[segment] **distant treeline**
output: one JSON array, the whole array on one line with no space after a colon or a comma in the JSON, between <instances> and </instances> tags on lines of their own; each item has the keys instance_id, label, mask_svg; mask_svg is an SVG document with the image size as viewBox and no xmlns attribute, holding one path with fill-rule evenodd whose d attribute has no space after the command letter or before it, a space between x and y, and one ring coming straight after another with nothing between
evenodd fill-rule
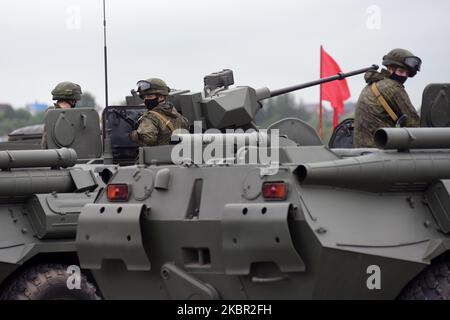
<instances>
[{"instance_id":1,"label":"distant treeline","mask_svg":"<svg viewBox=\"0 0 450 320\"><path fill-rule=\"evenodd\" d=\"M0 136L5 136L15 129L27 126L38 124L43 124L45 116L45 112L41 112L34 114L34 115L24 108L20 109L12 109L7 110L0 110Z\"/></svg>"},{"instance_id":2,"label":"distant treeline","mask_svg":"<svg viewBox=\"0 0 450 320\"><path fill-rule=\"evenodd\" d=\"M268 99L263 102L263 108L258 111L255 118L255 122L259 127L264 128L281 119L288 117L297 117L309 123L316 131L318 127L318 106L314 104L306 104L301 100L297 100L294 94L286 94L274 98ZM31 125L40 124L44 123L45 112L41 112L33 114L24 108L20 109L6 108L0 110L0 136L5 136L15 129ZM332 132L332 112L324 110L323 127L323 139L324 143L328 143L330 137ZM86 92L82 95L82 99L77 103L77 107L93 107L97 105L95 99L91 94ZM342 120L353 115L354 103L345 104L346 114L340 118Z\"/></svg>"}]
</instances>

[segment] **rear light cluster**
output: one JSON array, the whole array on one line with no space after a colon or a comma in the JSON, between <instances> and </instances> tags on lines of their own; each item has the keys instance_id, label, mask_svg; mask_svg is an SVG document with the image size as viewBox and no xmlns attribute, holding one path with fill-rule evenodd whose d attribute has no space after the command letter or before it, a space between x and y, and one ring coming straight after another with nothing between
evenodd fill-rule
<instances>
[{"instance_id":1,"label":"rear light cluster","mask_svg":"<svg viewBox=\"0 0 450 320\"><path fill-rule=\"evenodd\" d=\"M285 200L287 196L287 187L285 182L265 182L262 186L262 194L265 199L270 200ZM127 201L129 197L129 186L126 184L109 184L107 187L107 196L108 200L112 202Z\"/></svg>"},{"instance_id":2,"label":"rear light cluster","mask_svg":"<svg viewBox=\"0 0 450 320\"><path fill-rule=\"evenodd\" d=\"M262 194L264 198L264 199L271 200L285 200L287 196L287 187L285 182L264 182L262 186Z\"/></svg>"},{"instance_id":3,"label":"rear light cluster","mask_svg":"<svg viewBox=\"0 0 450 320\"><path fill-rule=\"evenodd\" d=\"M126 184L109 184L107 187L107 196L108 200L112 202L116 202L127 201L129 197L129 186Z\"/></svg>"}]
</instances>

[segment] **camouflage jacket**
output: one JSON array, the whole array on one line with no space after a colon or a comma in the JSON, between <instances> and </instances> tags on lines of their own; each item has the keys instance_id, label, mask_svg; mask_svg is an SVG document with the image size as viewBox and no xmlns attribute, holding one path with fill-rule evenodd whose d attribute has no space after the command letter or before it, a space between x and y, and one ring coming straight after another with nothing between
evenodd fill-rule
<instances>
[{"instance_id":1,"label":"camouflage jacket","mask_svg":"<svg viewBox=\"0 0 450 320\"><path fill-rule=\"evenodd\" d=\"M46 149L48 148L47 137L47 129L44 122L44 128L41 140L41 149ZM52 106L49 106L46 111L53 109L60 109L61 107L57 104L56 103Z\"/></svg>"},{"instance_id":2,"label":"camouflage jacket","mask_svg":"<svg viewBox=\"0 0 450 320\"><path fill-rule=\"evenodd\" d=\"M189 129L189 124L186 118L176 111L175 107L171 103L167 102L154 108L150 111L145 112L140 118L138 122L137 134L139 144L144 146L165 145L170 144L172 132L171 127L174 129ZM154 114L153 112L157 112L160 116ZM163 123L167 120L170 124Z\"/></svg>"},{"instance_id":3,"label":"camouflage jacket","mask_svg":"<svg viewBox=\"0 0 450 320\"><path fill-rule=\"evenodd\" d=\"M370 87L372 83L376 83L379 90L382 95L399 118L404 113L407 117L404 127L415 127L419 126L419 117L408 96L403 85L397 81L390 79L386 69L380 72L374 71L370 71L365 74L365 80L368 85L363 89L360 95L355 112L354 131L354 147L375 147L373 136L377 129L387 127L394 127L395 123L385 110L373 93Z\"/></svg>"}]
</instances>

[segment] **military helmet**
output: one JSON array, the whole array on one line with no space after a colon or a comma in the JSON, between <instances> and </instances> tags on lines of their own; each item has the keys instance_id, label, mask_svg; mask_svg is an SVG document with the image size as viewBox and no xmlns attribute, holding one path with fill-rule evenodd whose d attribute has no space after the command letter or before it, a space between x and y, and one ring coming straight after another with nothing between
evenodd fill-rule
<instances>
[{"instance_id":1,"label":"military helmet","mask_svg":"<svg viewBox=\"0 0 450 320\"><path fill-rule=\"evenodd\" d=\"M77 101L81 99L81 96L82 92L81 87L77 84L70 82L61 82L53 89L51 93L53 97L53 100L75 100Z\"/></svg>"},{"instance_id":2,"label":"military helmet","mask_svg":"<svg viewBox=\"0 0 450 320\"><path fill-rule=\"evenodd\" d=\"M388 66L400 67L405 69L409 71L410 77L414 77L418 71L420 71L421 66L422 62L419 57L413 55L410 51L403 49L398 48L392 50L387 54L383 58L383 65Z\"/></svg>"},{"instance_id":3,"label":"military helmet","mask_svg":"<svg viewBox=\"0 0 450 320\"><path fill-rule=\"evenodd\" d=\"M145 80L141 80L137 82L137 88L138 86L137 92L139 93L139 97L143 99L145 95L158 94L165 96L169 95L170 89L164 81L160 79L156 78L152 78Z\"/></svg>"}]
</instances>

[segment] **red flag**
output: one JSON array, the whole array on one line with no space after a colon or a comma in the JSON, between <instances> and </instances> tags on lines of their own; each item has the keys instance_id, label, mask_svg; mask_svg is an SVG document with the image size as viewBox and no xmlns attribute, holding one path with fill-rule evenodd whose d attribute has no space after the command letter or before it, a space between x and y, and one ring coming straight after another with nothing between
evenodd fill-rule
<instances>
[{"instance_id":1,"label":"red flag","mask_svg":"<svg viewBox=\"0 0 450 320\"><path fill-rule=\"evenodd\" d=\"M350 93L348 85L346 79L343 79L322 84L320 89L321 93L320 102L322 109L322 100L329 101L334 109L333 122L333 128L335 128L339 121L339 115L344 114L344 101L350 98ZM336 62L321 46L321 68L320 77L323 78L336 75L337 73L342 72L339 66Z\"/></svg>"}]
</instances>

